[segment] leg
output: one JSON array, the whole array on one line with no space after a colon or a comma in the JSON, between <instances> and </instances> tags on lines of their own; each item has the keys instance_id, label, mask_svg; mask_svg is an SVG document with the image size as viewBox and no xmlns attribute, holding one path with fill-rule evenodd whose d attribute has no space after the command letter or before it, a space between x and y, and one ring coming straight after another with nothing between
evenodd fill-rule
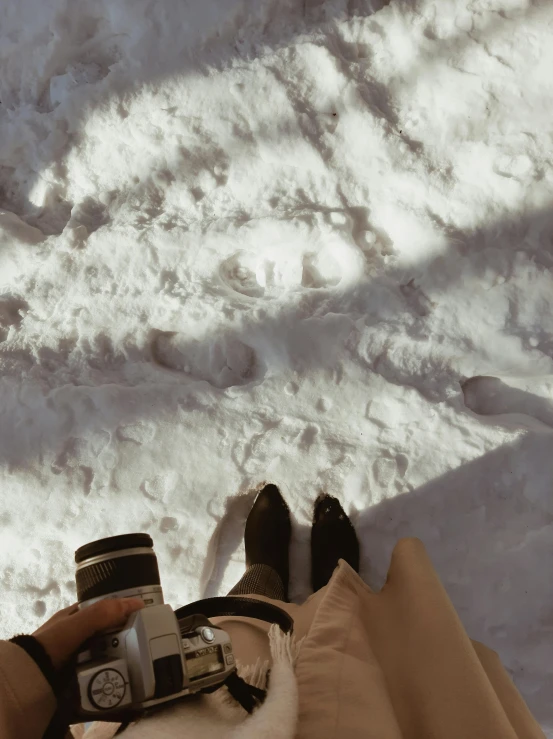
<instances>
[{"instance_id":1,"label":"leg","mask_svg":"<svg viewBox=\"0 0 553 739\"><path fill-rule=\"evenodd\" d=\"M255 564L246 569L245 573L236 585L229 591L228 595L248 595L257 594L277 600L286 600L284 585L278 573L272 567L262 564Z\"/></svg>"},{"instance_id":2,"label":"leg","mask_svg":"<svg viewBox=\"0 0 553 739\"><path fill-rule=\"evenodd\" d=\"M279 600L288 601L289 561L289 547L291 535L291 527L289 510L276 485L266 485L258 495L246 522L245 535L246 565L247 569L245 574L229 593L229 595L247 594L257 594Z\"/></svg>"}]
</instances>

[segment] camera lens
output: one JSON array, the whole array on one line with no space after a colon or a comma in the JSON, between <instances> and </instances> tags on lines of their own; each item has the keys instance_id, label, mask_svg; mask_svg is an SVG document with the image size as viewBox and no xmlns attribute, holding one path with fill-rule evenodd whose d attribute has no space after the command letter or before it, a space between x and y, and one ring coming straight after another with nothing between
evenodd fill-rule
<instances>
[{"instance_id":1,"label":"camera lens","mask_svg":"<svg viewBox=\"0 0 553 739\"><path fill-rule=\"evenodd\" d=\"M147 606L164 604L157 561L151 537L144 533L132 533L102 539L86 544L75 551L77 596L81 608L106 597L141 597Z\"/></svg>"}]
</instances>

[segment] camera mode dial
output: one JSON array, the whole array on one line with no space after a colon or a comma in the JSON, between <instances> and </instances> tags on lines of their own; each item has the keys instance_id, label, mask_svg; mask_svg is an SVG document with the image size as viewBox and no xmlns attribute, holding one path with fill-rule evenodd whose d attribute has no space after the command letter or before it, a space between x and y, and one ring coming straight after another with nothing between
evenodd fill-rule
<instances>
[{"instance_id":1,"label":"camera mode dial","mask_svg":"<svg viewBox=\"0 0 553 739\"><path fill-rule=\"evenodd\" d=\"M89 697L92 704L99 709L110 709L118 705L125 695L125 681L123 676L119 671L112 669L104 669L95 674L90 683L89 688Z\"/></svg>"}]
</instances>

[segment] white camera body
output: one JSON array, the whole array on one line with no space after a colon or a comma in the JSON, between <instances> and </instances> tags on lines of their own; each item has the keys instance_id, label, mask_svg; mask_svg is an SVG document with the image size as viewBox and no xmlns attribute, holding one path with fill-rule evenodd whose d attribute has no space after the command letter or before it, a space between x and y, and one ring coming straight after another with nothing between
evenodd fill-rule
<instances>
[{"instance_id":1,"label":"white camera body","mask_svg":"<svg viewBox=\"0 0 553 739\"><path fill-rule=\"evenodd\" d=\"M229 635L201 615L192 616L179 621L170 605L161 604L142 609L132 614L123 629L95 636L78 655L76 673L80 699L77 720L118 720L125 711L137 712L222 684L235 669L235 660Z\"/></svg>"}]
</instances>

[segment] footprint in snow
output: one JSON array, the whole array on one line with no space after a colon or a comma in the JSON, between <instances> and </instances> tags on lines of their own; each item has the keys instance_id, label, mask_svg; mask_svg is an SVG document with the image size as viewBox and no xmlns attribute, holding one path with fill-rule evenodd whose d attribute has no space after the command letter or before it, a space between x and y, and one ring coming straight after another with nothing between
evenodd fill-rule
<instances>
[{"instance_id":1,"label":"footprint in snow","mask_svg":"<svg viewBox=\"0 0 553 739\"><path fill-rule=\"evenodd\" d=\"M152 355L157 364L170 369L182 372L194 380L203 380L218 388L225 388L250 383L254 378L258 364L254 350L235 337L225 335L212 339L200 340L186 337L181 334L172 332L160 332L152 341Z\"/></svg>"},{"instance_id":2,"label":"footprint in snow","mask_svg":"<svg viewBox=\"0 0 553 739\"><path fill-rule=\"evenodd\" d=\"M465 405L476 414L488 416L507 414L523 414L533 418L553 428L553 376L532 377L524 378L502 378L490 376L478 376L467 379L461 384Z\"/></svg>"},{"instance_id":3,"label":"footprint in snow","mask_svg":"<svg viewBox=\"0 0 553 739\"><path fill-rule=\"evenodd\" d=\"M2 341L7 337L9 330L12 326L17 329L21 324L23 318L29 307L26 301L18 296L10 295L4 295L0 297L0 341Z\"/></svg>"},{"instance_id":4,"label":"footprint in snow","mask_svg":"<svg viewBox=\"0 0 553 739\"><path fill-rule=\"evenodd\" d=\"M239 294L254 298L275 298L287 291L294 290L330 288L336 287L341 281L344 275L344 268L340 263L332 247L327 245L319 251L302 253L279 251L268 252L264 254L242 251L237 252L222 263L219 272L221 278L226 285Z\"/></svg>"}]
</instances>

